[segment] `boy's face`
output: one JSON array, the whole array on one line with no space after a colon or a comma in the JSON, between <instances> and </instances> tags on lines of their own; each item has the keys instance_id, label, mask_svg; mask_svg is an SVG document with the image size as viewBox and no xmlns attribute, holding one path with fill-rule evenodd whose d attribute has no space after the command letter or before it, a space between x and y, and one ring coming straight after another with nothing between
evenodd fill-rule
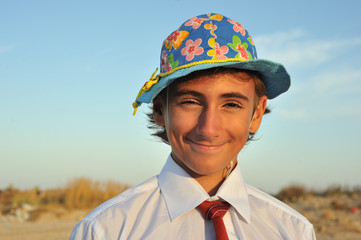
<instances>
[{"instance_id":1,"label":"boy's face","mask_svg":"<svg viewBox=\"0 0 361 240\"><path fill-rule=\"evenodd\" d=\"M256 132L260 125L267 100L266 96L260 97L258 105L255 105L257 100L255 90L254 82L247 73L240 72L235 75L227 73L216 74L200 77L180 83L174 83L169 86L168 93L168 102L160 100L162 107L161 113L155 113L155 120L157 124L166 128L168 139L172 149L172 156L174 160L192 176L196 177L221 174L231 161L235 164L237 160L237 156L245 144L247 140L249 132Z\"/></svg>"}]
</instances>

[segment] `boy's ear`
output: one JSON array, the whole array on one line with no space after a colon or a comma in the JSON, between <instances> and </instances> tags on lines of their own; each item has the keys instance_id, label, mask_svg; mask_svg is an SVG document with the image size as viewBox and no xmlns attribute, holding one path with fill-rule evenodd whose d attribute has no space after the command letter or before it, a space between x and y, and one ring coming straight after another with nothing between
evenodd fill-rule
<instances>
[{"instance_id":1,"label":"boy's ear","mask_svg":"<svg viewBox=\"0 0 361 240\"><path fill-rule=\"evenodd\" d=\"M153 115L155 123L159 126L165 126L164 112L163 103L158 95L153 101Z\"/></svg>"},{"instance_id":2,"label":"boy's ear","mask_svg":"<svg viewBox=\"0 0 361 240\"><path fill-rule=\"evenodd\" d=\"M254 113L252 121L250 125L250 130L248 130L252 133L256 133L256 132L259 128L261 124L263 115L265 111L267 104L267 97L265 96L261 96L263 97L260 97L259 101Z\"/></svg>"}]
</instances>

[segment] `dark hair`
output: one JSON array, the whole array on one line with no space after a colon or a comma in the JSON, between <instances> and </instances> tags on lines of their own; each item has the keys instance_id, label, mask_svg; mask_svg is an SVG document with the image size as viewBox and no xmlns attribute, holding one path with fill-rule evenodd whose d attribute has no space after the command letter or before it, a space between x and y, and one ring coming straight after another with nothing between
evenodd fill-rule
<instances>
[{"instance_id":1,"label":"dark hair","mask_svg":"<svg viewBox=\"0 0 361 240\"><path fill-rule=\"evenodd\" d=\"M254 82L255 84L255 88L256 96L254 110L254 112L256 108L260 97L267 95L267 91L259 73L255 71L231 68L218 67L209 69L196 71L178 79L177 78L177 82L181 82L196 78L213 74L225 73L234 74L241 72L247 73ZM148 121L148 128L153 131L151 135L152 135L162 140L164 143L169 144L169 143L165 127L156 124L154 118L154 112L161 112L161 105L160 101L153 101L150 107L151 112L147 113ZM163 98L164 102L166 101L166 89L164 89L156 96ZM250 132L248 136L247 142L253 140L255 133ZM264 113L265 114L272 112L267 106Z\"/></svg>"}]
</instances>

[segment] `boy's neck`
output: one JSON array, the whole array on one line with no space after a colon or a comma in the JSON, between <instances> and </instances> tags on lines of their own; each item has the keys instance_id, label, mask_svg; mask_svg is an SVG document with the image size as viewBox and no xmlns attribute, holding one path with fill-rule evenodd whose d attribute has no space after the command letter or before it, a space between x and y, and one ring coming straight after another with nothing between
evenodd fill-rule
<instances>
[{"instance_id":1,"label":"boy's neck","mask_svg":"<svg viewBox=\"0 0 361 240\"><path fill-rule=\"evenodd\" d=\"M204 176L194 177L195 179L202 187L211 197L215 195L222 184L224 182L225 178L221 176L212 176L206 175L208 176Z\"/></svg>"},{"instance_id":2,"label":"boy's neck","mask_svg":"<svg viewBox=\"0 0 361 240\"><path fill-rule=\"evenodd\" d=\"M213 174L207 175L201 175L196 173L191 170L182 162L180 162L173 158L176 163L182 168L199 183L202 187L209 195L210 196L214 196L217 192L220 187L221 186L228 175L234 169L237 164L237 161L228 167L223 170L224 171L217 172Z\"/></svg>"}]
</instances>

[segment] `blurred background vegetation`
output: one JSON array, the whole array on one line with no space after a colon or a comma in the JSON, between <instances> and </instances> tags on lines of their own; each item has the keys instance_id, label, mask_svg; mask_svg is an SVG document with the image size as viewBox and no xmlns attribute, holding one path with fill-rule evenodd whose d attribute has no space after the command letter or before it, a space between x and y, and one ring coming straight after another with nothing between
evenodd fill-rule
<instances>
[{"instance_id":1,"label":"blurred background vegetation","mask_svg":"<svg viewBox=\"0 0 361 240\"><path fill-rule=\"evenodd\" d=\"M20 190L11 184L7 189L0 190L0 212L2 216L10 215L14 215L19 208L28 208L32 214L24 220L36 220L37 217L41 212L49 210L51 208L64 208L70 211L76 209L91 209L129 188L130 186L115 182L110 180L106 182L96 181L86 178L79 178L69 181L65 187L56 189L47 189L43 190L38 187L28 190Z\"/></svg>"},{"instance_id":2,"label":"blurred background vegetation","mask_svg":"<svg viewBox=\"0 0 361 240\"><path fill-rule=\"evenodd\" d=\"M64 235L69 234L74 225L88 214L94 208L109 199L128 189L131 186L111 181L96 181L86 178L78 178L69 181L65 187L60 187L56 189L42 189L35 187L29 190L21 190L12 185L0 190L0 222L5 224L26 222L28 224L34 224L52 222L68 221L68 226L62 230ZM310 220L314 226L318 240L341 239L361 239L361 185L351 187L349 186L334 185L322 190L309 189L300 184L294 184L283 188L274 196L289 205ZM9 239L14 233L0 229L0 238ZM45 229L43 234L49 234L49 231L53 231L54 239L58 238L57 229ZM22 230L23 234L32 234L27 230ZM38 231L36 231L33 239L38 239ZM21 228L20 224L12 227L15 228ZM3 225L7 228L11 225ZM14 235L15 239L19 236Z\"/></svg>"}]
</instances>

